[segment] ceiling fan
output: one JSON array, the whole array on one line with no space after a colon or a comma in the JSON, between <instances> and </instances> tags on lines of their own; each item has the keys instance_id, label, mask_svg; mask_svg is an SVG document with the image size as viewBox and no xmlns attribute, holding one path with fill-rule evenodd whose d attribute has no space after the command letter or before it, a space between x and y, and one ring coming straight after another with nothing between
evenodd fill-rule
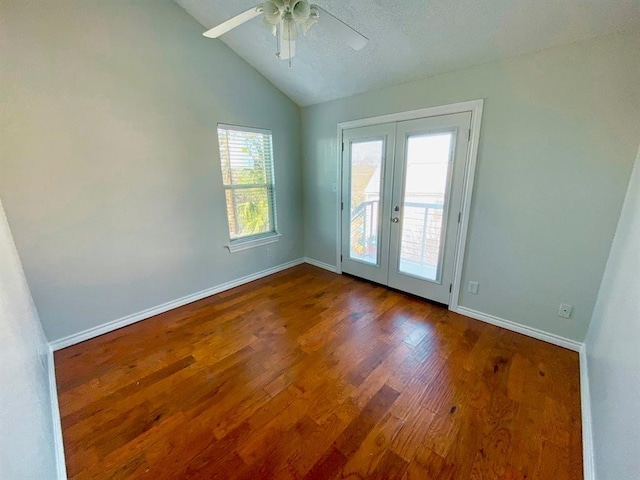
<instances>
[{"instance_id":1,"label":"ceiling fan","mask_svg":"<svg viewBox=\"0 0 640 480\"><path fill-rule=\"evenodd\" d=\"M258 16L263 16L263 21L271 30L277 41L277 56L283 60L288 60L291 66L291 60L295 55L295 44L298 34L298 28L305 34L314 24L318 23L334 36L348 45L355 50L360 50L367 44L368 39L351 27L317 5L311 4L306 0L268 0L238 15L207 31L203 35L210 38L216 38Z\"/></svg>"}]
</instances>

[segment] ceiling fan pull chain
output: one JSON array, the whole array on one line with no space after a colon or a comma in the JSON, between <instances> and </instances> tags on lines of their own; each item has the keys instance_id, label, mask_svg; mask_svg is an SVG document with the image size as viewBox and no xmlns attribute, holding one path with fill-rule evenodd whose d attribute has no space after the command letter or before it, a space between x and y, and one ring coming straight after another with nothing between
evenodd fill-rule
<instances>
[{"instance_id":1,"label":"ceiling fan pull chain","mask_svg":"<svg viewBox=\"0 0 640 480\"><path fill-rule=\"evenodd\" d=\"M292 68L292 58L291 51L292 53L291 42L292 37L291 34L291 27L292 21L288 21L287 24L288 33L289 51L289 59L288 57L289 64L289 68ZM295 26L294 24L294 28L296 28Z\"/></svg>"}]
</instances>

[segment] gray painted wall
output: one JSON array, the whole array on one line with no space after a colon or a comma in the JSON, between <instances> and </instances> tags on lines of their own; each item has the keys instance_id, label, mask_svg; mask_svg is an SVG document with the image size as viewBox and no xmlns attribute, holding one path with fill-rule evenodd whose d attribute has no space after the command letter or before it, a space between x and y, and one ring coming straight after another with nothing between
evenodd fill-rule
<instances>
[{"instance_id":1,"label":"gray painted wall","mask_svg":"<svg viewBox=\"0 0 640 480\"><path fill-rule=\"evenodd\" d=\"M54 437L50 403L46 353L48 348L29 290L7 221L3 207L0 202L0 479L56 479L56 468L54 446Z\"/></svg>"},{"instance_id":2,"label":"gray painted wall","mask_svg":"<svg viewBox=\"0 0 640 480\"><path fill-rule=\"evenodd\" d=\"M303 109L305 256L335 265L337 203L332 187L337 177L336 126L338 122L456 102L484 98L485 103L460 305L582 342L585 337L635 155L640 124L640 41L637 32L628 32L564 46L327 103ZM560 302L574 305L573 317L567 321L556 316ZM480 281L480 295L464 294L468 280Z\"/></svg>"},{"instance_id":3,"label":"gray painted wall","mask_svg":"<svg viewBox=\"0 0 640 480\"><path fill-rule=\"evenodd\" d=\"M7 215L47 337L54 340L301 257L303 250L299 108L268 81L220 42L202 37L203 27L171 0L138 1L62 0L33 2L3 0L1 9L3 44L1 51L0 187ZM278 243L233 254L224 249L228 236L216 132L217 122L273 129L279 226L282 237ZM266 248L271 248L272 258L267 258Z\"/></svg>"},{"instance_id":4,"label":"gray painted wall","mask_svg":"<svg viewBox=\"0 0 640 480\"><path fill-rule=\"evenodd\" d=\"M632 175L593 315L586 342L587 346L588 366L596 474L598 479L636 480L640 473L640 352L640 151Z\"/></svg>"}]
</instances>

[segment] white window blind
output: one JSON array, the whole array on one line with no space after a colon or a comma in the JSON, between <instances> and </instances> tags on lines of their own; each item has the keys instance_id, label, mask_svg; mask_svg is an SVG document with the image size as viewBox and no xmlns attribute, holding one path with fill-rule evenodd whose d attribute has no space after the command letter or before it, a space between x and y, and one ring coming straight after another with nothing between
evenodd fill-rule
<instances>
[{"instance_id":1,"label":"white window blind","mask_svg":"<svg viewBox=\"0 0 640 480\"><path fill-rule=\"evenodd\" d=\"M218 125L218 134L223 182L226 197L227 214L231 241L276 233L276 214L272 138L271 131L226 125Z\"/></svg>"}]
</instances>

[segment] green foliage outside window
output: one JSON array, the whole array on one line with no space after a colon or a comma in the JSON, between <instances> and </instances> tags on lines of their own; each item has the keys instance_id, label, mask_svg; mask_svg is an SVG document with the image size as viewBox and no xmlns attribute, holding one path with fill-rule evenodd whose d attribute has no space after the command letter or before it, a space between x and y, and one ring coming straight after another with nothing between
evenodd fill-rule
<instances>
[{"instance_id":1,"label":"green foliage outside window","mask_svg":"<svg viewBox=\"0 0 640 480\"><path fill-rule=\"evenodd\" d=\"M271 135L266 133L218 128L221 157L222 173L226 192L227 210L231 240L275 231L275 210Z\"/></svg>"}]
</instances>

